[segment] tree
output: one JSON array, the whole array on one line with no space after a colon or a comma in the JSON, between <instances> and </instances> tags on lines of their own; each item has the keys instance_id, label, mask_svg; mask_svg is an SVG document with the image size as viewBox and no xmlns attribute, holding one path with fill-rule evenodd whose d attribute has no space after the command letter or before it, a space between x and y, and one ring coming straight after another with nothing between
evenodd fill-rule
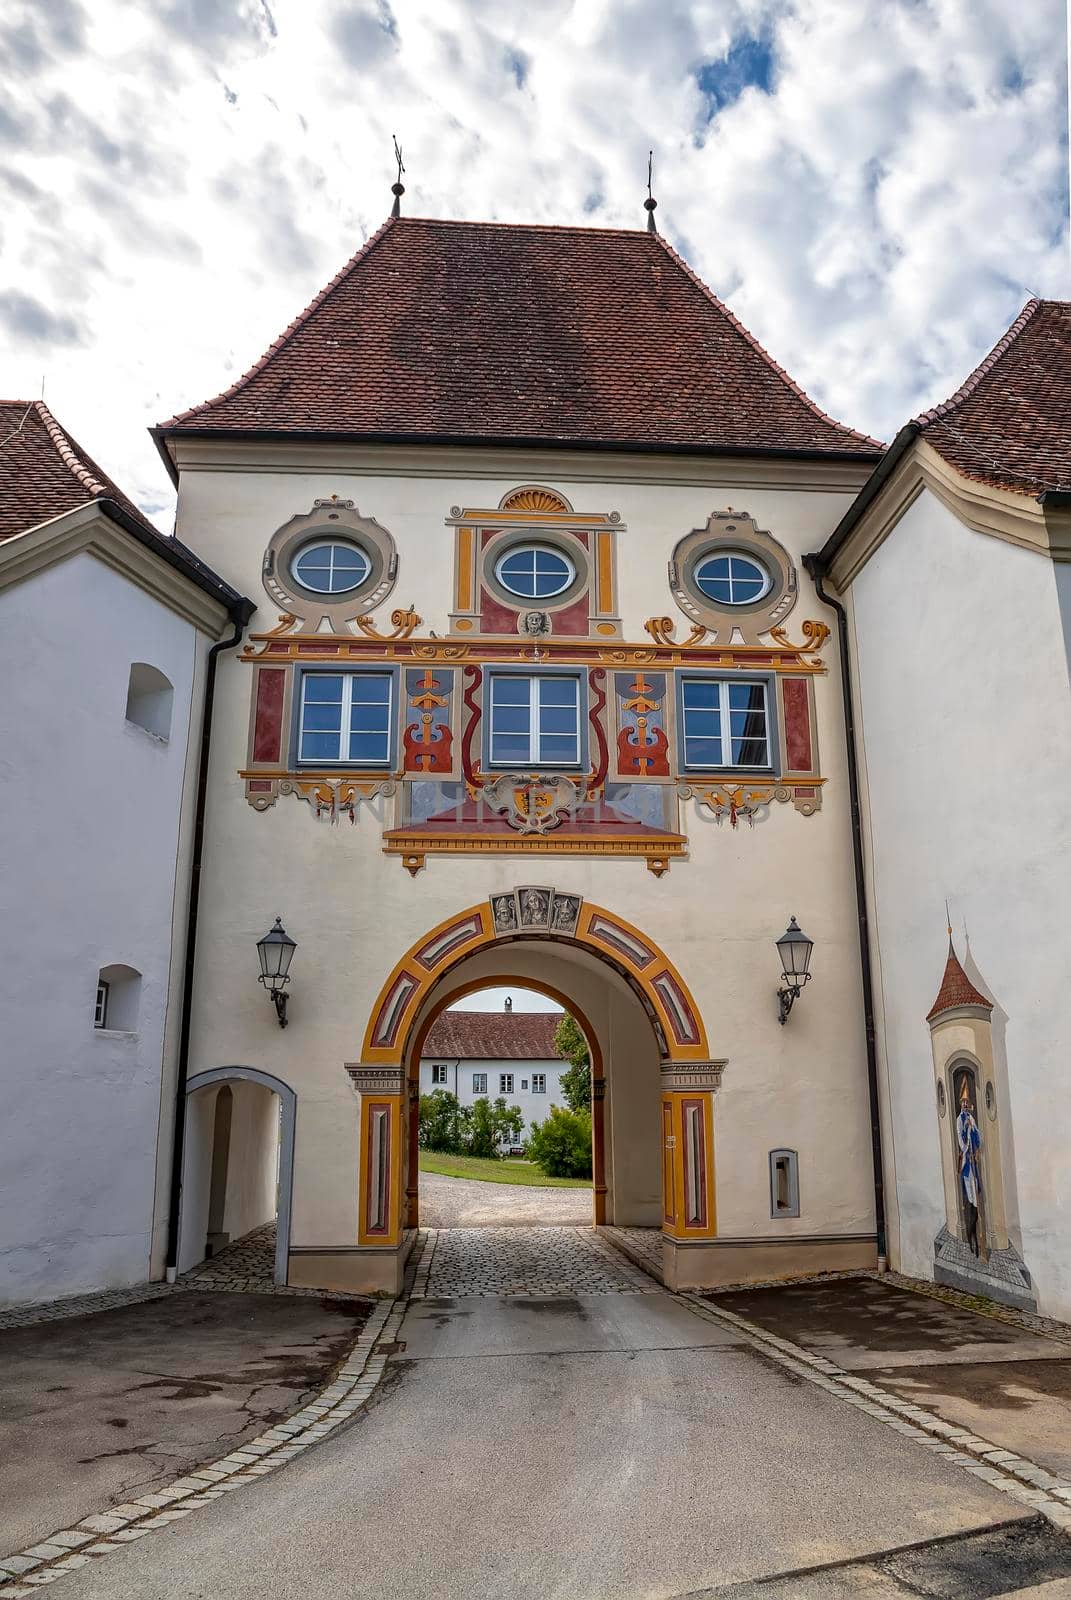
<instances>
[{"instance_id":1,"label":"tree","mask_svg":"<svg viewBox=\"0 0 1071 1600\"><path fill-rule=\"evenodd\" d=\"M568 1106L574 1113L591 1109L591 1073L589 1052L587 1042L574 1018L566 1012L557 1025L554 1036L554 1047L557 1054L570 1062L570 1066L560 1075L560 1088Z\"/></svg>"},{"instance_id":2,"label":"tree","mask_svg":"<svg viewBox=\"0 0 1071 1600\"><path fill-rule=\"evenodd\" d=\"M501 1145L519 1144L523 1127L523 1113L517 1105L507 1107L504 1097L498 1097L493 1103L487 1098L478 1098L471 1109L471 1119L468 1131L467 1153L477 1157L499 1158Z\"/></svg>"},{"instance_id":3,"label":"tree","mask_svg":"<svg viewBox=\"0 0 1071 1600\"><path fill-rule=\"evenodd\" d=\"M459 1153L468 1149L469 1139L468 1126L472 1116L470 1109L462 1106L455 1095L443 1089L435 1089L429 1094L420 1096L419 1108L418 1141L422 1148L448 1153Z\"/></svg>"},{"instance_id":4,"label":"tree","mask_svg":"<svg viewBox=\"0 0 1071 1600\"><path fill-rule=\"evenodd\" d=\"M528 1146L528 1154L547 1176L562 1177L592 1178L592 1126L590 1113L552 1106L549 1117L542 1124L534 1122Z\"/></svg>"}]
</instances>

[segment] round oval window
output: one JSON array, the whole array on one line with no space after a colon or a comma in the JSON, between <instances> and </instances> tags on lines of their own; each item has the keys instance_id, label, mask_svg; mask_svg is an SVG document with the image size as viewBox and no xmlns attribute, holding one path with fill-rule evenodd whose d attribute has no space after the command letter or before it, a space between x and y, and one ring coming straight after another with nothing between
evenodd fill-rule
<instances>
[{"instance_id":1,"label":"round oval window","mask_svg":"<svg viewBox=\"0 0 1071 1600\"><path fill-rule=\"evenodd\" d=\"M509 593L525 599L551 599L567 590L575 578L575 569L572 562L563 554L550 546L529 545L512 548L498 560L494 568L497 580Z\"/></svg>"},{"instance_id":2,"label":"round oval window","mask_svg":"<svg viewBox=\"0 0 1071 1600\"><path fill-rule=\"evenodd\" d=\"M291 575L305 588L319 594L342 594L360 587L366 580L371 570L371 564L361 547L341 540L326 540L305 546L291 563Z\"/></svg>"},{"instance_id":3,"label":"round oval window","mask_svg":"<svg viewBox=\"0 0 1071 1600\"><path fill-rule=\"evenodd\" d=\"M719 605L743 605L761 599L770 587L770 577L764 566L749 556L734 552L725 552L709 556L697 565L694 572L694 582L704 596Z\"/></svg>"}]
</instances>

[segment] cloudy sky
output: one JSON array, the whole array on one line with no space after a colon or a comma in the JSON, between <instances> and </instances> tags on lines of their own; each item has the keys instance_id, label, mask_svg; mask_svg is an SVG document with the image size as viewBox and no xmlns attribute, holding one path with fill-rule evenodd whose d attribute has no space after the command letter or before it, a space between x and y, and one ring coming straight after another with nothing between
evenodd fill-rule
<instances>
[{"instance_id":1,"label":"cloudy sky","mask_svg":"<svg viewBox=\"0 0 1071 1600\"><path fill-rule=\"evenodd\" d=\"M44 396L63 423L164 527L170 526L171 492L145 427L219 391L249 366L389 211L393 131L404 146L407 212L441 217L642 226L647 152L653 145L659 227L783 364L832 414L883 438L922 406L945 397L1001 333L1029 294L1069 297L1065 37L1061 0L580 0L5 0L0 25L0 349L6 398Z\"/></svg>"}]
</instances>

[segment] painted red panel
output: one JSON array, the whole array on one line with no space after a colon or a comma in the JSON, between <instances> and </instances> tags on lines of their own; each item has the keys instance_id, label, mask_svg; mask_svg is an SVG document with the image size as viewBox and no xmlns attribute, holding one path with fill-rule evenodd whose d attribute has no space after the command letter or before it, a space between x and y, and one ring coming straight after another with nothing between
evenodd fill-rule
<instances>
[{"instance_id":1,"label":"painted red panel","mask_svg":"<svg viewBox=\"0 0 1071 1600\"><path fill-rule=\"evenodd\" d=\"M285 670L261 668L258 672L252 760L256 762L279 762L281 758L282 731L286 674Z\"/></svg>"},{"instance_id":2,"label":"painted red panel","mask_svg":"<svg viewBox=\"0 0 1071 1600\"><path fill-rule=\"evenodd\" d=\"M521 608L517 606L510 607L502 604L481 586L480 622L482 630L492 633L516 634L518 630L518 618Z\"/></svg>"},{"instance_id":3,"label":"painted red panel","mask_svg":"<svg viewBox=\"0 0 1071 1600\"><path fill-rule=\"evenodd\" d=\"M585 592L577 601L553 613L553 632L556 636L561 635L584 637L588 636L589 598Z\"/></svg>"},{"instance_id":4,"label":"painted red panel","mask_svg":"<svg viewBox=\"0 0 1071 1600\"><path fill-rule=\"evenodd\" d=\"M807 682L798 678L784 678L782 682L786 744L786 767L788 771L805 772L812 770L810 714Z\"/></svg>"}]
</instances>

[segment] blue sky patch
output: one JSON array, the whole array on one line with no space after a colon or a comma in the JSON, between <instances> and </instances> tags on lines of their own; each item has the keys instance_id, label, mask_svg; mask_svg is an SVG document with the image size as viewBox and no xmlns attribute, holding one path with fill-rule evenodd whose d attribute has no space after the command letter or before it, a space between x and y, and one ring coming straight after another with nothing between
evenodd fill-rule
<instances>
[{"instance_id":1,"label":"blue sky patch","mask_svg":"<svg viewBox=\"0 0 1071 1600\"><path fill-rule=\"evenodd\" d=\"M706 121L711 121L719 112L739 98L746 88L754 87L767 94L771 90L774 71L773 51L768 40L749 36L744 36L734 41L726 55L719 59L702 64L695 73L697 84L706 101Z\"/></svg>"}]
</instances>

